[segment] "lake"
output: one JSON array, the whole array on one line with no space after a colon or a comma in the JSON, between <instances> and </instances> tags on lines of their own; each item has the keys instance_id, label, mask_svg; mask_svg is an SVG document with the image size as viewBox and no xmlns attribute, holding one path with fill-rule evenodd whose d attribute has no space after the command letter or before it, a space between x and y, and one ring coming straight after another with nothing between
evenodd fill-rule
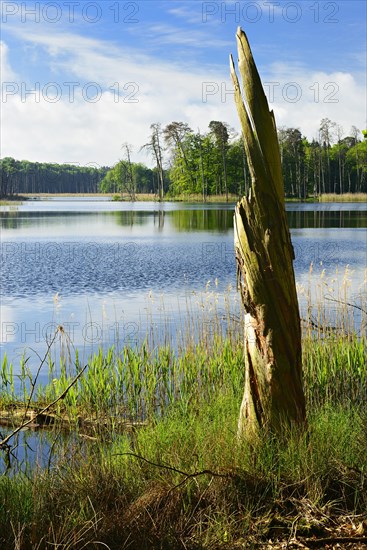
<instances>
[{"instance_id":1,"label":"lake","mask_svg":"<svg viewBox=\"0 0 367 550\"><path fill-rule=\"evenodd\" d=\"M39 365L39 357L46 349L46 341L60 324L68 335L71 348L78 348L83 359L101 346L133 344L143 339L151 326L156 326L158 337L164 339L168 331L175 332L182 329L182 314L188 307L195 316L196 308L204 307L202 295L208 296L221 308L224 295L233 302L234 310L239 311L233 241L233 204L143 203L114 202L104 199L63 197L44 200L29 200L18 206L1 206L1 331L0 350L13 362L16 373L22 354L29 358L27 365L33 370ZM301 308L305 308L312 262L312 291L317 299L327 294L334 299L346 296L360 304L366 297L366 273L367 205L362 203L287 203L287 211L296 258L294 264Z\"/></svg>"}]
</instances>

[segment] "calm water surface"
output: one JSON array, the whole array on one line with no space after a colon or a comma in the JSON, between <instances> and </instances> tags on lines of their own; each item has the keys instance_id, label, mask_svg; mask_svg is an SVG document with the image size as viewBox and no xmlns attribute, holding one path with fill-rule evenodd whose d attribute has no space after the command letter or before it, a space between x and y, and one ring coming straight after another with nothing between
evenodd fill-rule
<instances>
[{"instance_id":1,"label":"calm water surface","mask_svg":"<svg viewBox=\"0 0 367 550\"><path fill-rule=\"evenodd\" d=\"M222 298L226 293L238 309L238 296L235 289L235 266L233 246L233 204L210 204L206 205L177 203L118 203L100 199L79 199L69 198L25 202L20 206L0 207L1 233L0 311L1 315L0 351L3 359L5 352L14 365L14 372L19 372L19 361L23 354L29 358L27 365L34 373L47 347L45 340L51 336L58 325L62 325L68 333L72 347L79 348L82 361L100 346L132 344L144 338L148 327L155 326L160 339L165 339L165 331L181 331L184 312L189 308L195 313L203 301L210 306L215 301L217 310L224 306ZM297 204L287 204L288 219L296 257L294 264L301 308L305 308L303 289L308 287L310 264L313 263L312 288L316 296L325 295L335 297L347 290L350 301L366 292L367 205L361 203L319 204ZM48 434L20 432L14 451L19 460L13 462L14 472L37 465L47 469L52 463ZM62 349L60 345L54 349L55 359ZM0 462L0 471L4 471L7 464Z\"/></svg>"},{"instance_id":2,"label":"calm water surface","mask_svg":"<svg viewBox=\"0 0 367 550\"><path fill-rule=\"evenodd\" d=\"M233 247L233 204L137 203L123 203L98 200L65 198L39 201L28 201L19 206L1 207L1 330L0 351L13 361L15 370L24 351L29 358L29 365L38 365L37 354L45 350L45 340L60 324L66 329L73 345L86 354L102 345L131 343L142 338L150 321L161 323L163 318L177 319L188 298L211 289L220 296L230 285L235 298L235 267ZM367 207L362 203L304 204L297 203L286 205L296 257L295 264L296 278L301 288L307 284L311 262L316 280L325 269L325 279L335 277L341 286L346 266L349 265L350 295L358 294L363 288L366 267Z\"/></svg>"}]
</instances>

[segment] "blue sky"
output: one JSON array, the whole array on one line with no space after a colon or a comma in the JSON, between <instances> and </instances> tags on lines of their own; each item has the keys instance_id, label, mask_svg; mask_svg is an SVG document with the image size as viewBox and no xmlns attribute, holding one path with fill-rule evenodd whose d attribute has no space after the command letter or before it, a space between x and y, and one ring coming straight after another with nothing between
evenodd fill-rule
<instances>
[{"instance_id":1,"label":"blue sky","mask_svg":"<svg viewBox=\"0 0 367 550\"><path fill-rule=\"evenodd\" d=\"M126 142L132 144L134 161L152 162L138 150L148 140L150 123L160 122L164 125L174 120L187 122L195 130L206 131L210 120L225 120L239 133L228 67L228 55L236 52L235 34L238 24L246 31L271 106L274 110L278 126L298 127L309 139L316 138L321 119L327 117L339 124L342 135L347 135L352 124L363 130L366 126L366 2L358 0L334 1L268 1L264 0L219 2L194 0L72 1L55 0L44 2L1 2L2 14L1 50L2 88L1 111L2 118L1 155L36 161L112 165L122 157L121 145Z\"/></svg>"}]
</instances>

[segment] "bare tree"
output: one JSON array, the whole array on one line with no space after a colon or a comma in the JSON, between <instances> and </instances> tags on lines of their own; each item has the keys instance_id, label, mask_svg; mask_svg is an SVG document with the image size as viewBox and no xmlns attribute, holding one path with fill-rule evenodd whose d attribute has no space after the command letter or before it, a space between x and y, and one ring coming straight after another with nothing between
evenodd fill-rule
<instances>
[{"instance_id":1,"label":"bare tree","mask_svg":"<svg viewBox=\"0 0 367 550\"><path fill-rule=\"evenodd\" d=\"M131 200L135 201L136 197L135 184L132 164L131 159L132 146L126 142L122 144L121 149L125 151L126 158L121 165L121 167L124 173L121 179L121 188L122 192L125 191L128 193Z\"/></svg>"},{"instance_id":2,"label":"bare tree","mask_svg":"<svg viewBox=\"0 0 367 550\"><path fill-rule=\"evenodd\" d=\"M163 201L164 187L164 178L163 159L161 143L161 139L162 132L160 123L154 123L149 126L152 132L150 137L150 141L144 145L143 145L141 149L147 149L152 155L156 162L158 178L158 191L159 201Z\"/></svg>"},{"instance_id":3,"label":"bare tree","mask_svg":"<svg viewBox=\"0 0 367 550\"><path fill-rule=\"evenodd\" d=\"M322 186L322 190L324 194L326 191L326 181L328 185L327 191L330 192L330 148L332 140L333 134L333 130L335 127L335 122L333 122L328 118L323 118L320 123L319 134L320 139L321 151L325 153L321 158L321 166ZM326 158L326 170L325 168L323 160L324 155ZM334 190L335 193L335 187Z\"/></svg>"}]
</instances>

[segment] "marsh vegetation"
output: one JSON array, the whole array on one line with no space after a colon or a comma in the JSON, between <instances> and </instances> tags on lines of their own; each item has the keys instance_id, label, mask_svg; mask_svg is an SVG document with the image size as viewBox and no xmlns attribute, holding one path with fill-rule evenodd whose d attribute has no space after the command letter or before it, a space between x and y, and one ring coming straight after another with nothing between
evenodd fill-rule
<instances>
[{"instance_id":1,"label":"marsh vegetation","mask_svg":"<svg viewBox=\"0 0 367 550\"><path fill-rule=\"evenodd\" d=\"M64 344L64 356L58 369L46 347L43 369L47 369L49 381L40 385L24 363L18 375L4 358L1 374L1 410L7 412L7 422L13 414L14 426L32 415L34 429L42 430L42 418L36 415L51 402L56 401L49 413L47 457L42 464L23 462L20 469L12 453L16 451L17 434L2 447L0 538L3 547L28 549L57 548L203 549L280 547L281 542L303 541L311 547L315 540L336 540L341 544L351 537L360 544L366 541L367 491L365 472L367 465L367 367L366 312L363 306L363 293L351 303L347 294L335 296L338 304L325 300L312 303L313 296L305 291L306 316L303 321L303 350L304 384L308 416L308 429L302 433L290 430L284 441L269 434L252 446L237 440L237 423L244 382L242 339L243 323L234 313L230 301L224 309L215 310L216 294L208 291L201 297L202 313L199 318L189 305L183 315L181 342L168 333L165 344L155 342L153 326L143 343L136 346L97 352L88 360L86 369L72 386L73 381L84 366L68 347L68 336L60 329L52 346Z\"/></svg>"}]
</instances>

